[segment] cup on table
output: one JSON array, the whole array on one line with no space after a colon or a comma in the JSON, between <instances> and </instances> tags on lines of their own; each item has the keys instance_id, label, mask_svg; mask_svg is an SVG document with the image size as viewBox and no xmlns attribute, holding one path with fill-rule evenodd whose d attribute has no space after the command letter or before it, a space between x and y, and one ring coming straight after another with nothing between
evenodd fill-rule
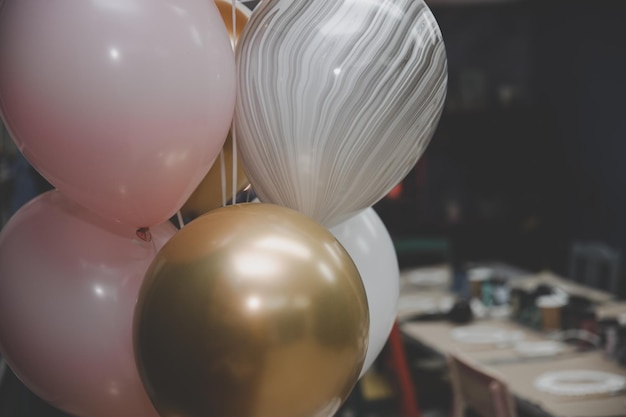
<instances>
[{"instance_id":1,"label":"cup on table","mask_svg":"<svg viewBox=\"0 0 626 417\"><path fill-rule=\"evenodd\" d=\"M488 268L475 268L468 271L468 279L470 284L471 298L482 300L482 287L484 282L490 278L492 274L492 270Z\"/></svg>"},{"instance_id":2,"label":"cup on table","mask_svg":"<svg viewBox=\"0 0 626 417\"><path fill-rule=\"evenodd\" d=\"M561 317L562 308L567 304L567 300L565 297L556 295L545 295L537 298L536 304L541 313L542 328L547 331L560 330L562 326Z\"/></svg>"}]
</instances>

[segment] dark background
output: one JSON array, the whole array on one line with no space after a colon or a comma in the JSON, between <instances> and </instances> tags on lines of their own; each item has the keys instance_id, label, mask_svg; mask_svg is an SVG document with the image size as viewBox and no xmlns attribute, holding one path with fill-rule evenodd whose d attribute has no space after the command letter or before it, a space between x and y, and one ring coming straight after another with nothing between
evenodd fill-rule
<instances>
[{"instance_id":1,"label":"dark background","mask_svg":"<svg viewBox=\"0 0 626 417\"><path fill-rule=\"evenodd\" d=\"M569 255L572 243L578 241L599 241L621 252L626 245L626 200L624 193L626 182L626 121L624 117L626 92L626 3L619 1L520 1L479 3L463 5L432 2L431 8L439 23L446 45L449 63L449 86L446 106L437 131L423 158L405 180L400 197L385 199L375 206L394 238L413 237L442 237L450 240L456 262L501 260L532 271L547 268L567 276Z\"/></svg>"}]
</instances>

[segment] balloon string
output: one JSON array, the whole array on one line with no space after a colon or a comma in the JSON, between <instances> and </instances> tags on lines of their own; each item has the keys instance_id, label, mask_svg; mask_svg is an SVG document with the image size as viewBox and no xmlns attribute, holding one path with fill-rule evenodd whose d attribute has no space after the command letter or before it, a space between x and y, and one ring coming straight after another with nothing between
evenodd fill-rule
<instances>
[{"instance_id":1,"label":"balloon string","mask_svg":"<svg viewBox=\"0 0 626 417\"><path fill-rule=\"evenodd\" d=\"M236 204L237 186L237 147L236 132L235 130L234 119L231 127L232 133L233 158L232 165L232 175L233 179L232 186L232 204Z\"/></svg>"},{"instance_id":2,"label":"balloon string","mask_svg":"<svg viewBox=\"0 0 626 417\"><path fill-rule=\"evenodd\" d=\"M179 210L177 213L177 218L179 225L179 229L182 229L184 227L184 223L181 211Z\"/></svg>"},{"instance_id":3,"label":"balloon string","mask_svg":"<svg viewBox=\"0 0 626 417\"><path fill-rule=\"evenodd\" d=\"M237 39L236 20L236 0L232 0L231 8L232 16L232 27L233 33L232 42L233 51L234 51L236 44Z\"/></svg>"},{"instance_id":4,"label":"balloon string","mask_svg":"<svg viewBox=\"0 0 626 417\"><path fill-rule=\"evenodd\" d=\"M232 160L232 205L236 204L237 188L237 138L235 126L235 121L233 117L231 127L231 131L233 151ZM235 48L237 37L236 5L236 0L232 0L232 16L233 38L233 49ZM235 89L237 88L235 84Z\"/></svg>"},{"instance_id":5,"label":"balloon string","mask_svg":"<svg viewBox=\"0 0 626 417\"><path fill-rule=\"evenodd\" d=\"M226 206L227 197L226 194L226 188L227 190L226 181L226 177L225 160L223 148L220 154L220 162L221 182L222 204L222 206Z\"/></svg>"}]
</instances>

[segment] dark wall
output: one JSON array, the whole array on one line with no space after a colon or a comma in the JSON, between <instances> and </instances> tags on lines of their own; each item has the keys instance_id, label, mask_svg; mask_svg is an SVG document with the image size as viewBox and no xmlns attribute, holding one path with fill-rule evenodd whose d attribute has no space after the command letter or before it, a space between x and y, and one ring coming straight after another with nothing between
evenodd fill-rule
<instances>
[{"instance_id":1,"label":"dark wall","mask_svg":"<svg viewBox=\"0 0 626 417\"><path fill-rule=\"evenodd\" d=\"M551 268L566 274L570 244L575 240L591 239L605 242L623 251L626 246L626 165L622 161L626 153L626 79L626 5L620 1L528 1L512 3L433 7L446 43L450 67L448 100L439 128L418 169L405 179L403 197L394 201L386 199L376 206L394 236L447 236L452 240L457 258L464 260L503 260L531 269Z\"/></svg>"},{"instance_id":2,"label":"dark wall","mask_svg":"<svg viewBox=\"0 0 626 417\"><path fill-rule=\"evenodd\" d=\"M537 75L537 84L540 97L556 122L559 144L564 151L566 164L564 168L570 180L566 185L568 209L565 213L570 237L601 239L624 249L626 241L626 223L623 215L626 211L626 165L622 162L626 152L626 78L626 5L618 1L574 2L566 6L558 4L543 8L537 26L537 60L546 64Z\"/></svg>"}]
</instances>

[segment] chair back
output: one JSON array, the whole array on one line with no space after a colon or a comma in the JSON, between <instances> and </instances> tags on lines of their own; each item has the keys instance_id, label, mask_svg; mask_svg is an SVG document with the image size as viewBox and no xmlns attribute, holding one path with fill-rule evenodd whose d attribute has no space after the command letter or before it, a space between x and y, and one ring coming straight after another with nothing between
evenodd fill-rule
<instances>
[{"instance_id":1,"label":"chair back","mask_svg":"<svg viewBox=\"0 0 626 417\"><path fill-rule=\"evenodd\" d=\"M620 252L601 242L591 242L579 241L572 244L570 255L569 278L577 282L610 292L616 294L620 291L620 279L621 257Z\"/></svg>"},{"instance_id":2,"label":"chair back","mask_svg":"<svg viewBox=\"0 0 626 417\"><path fill-rule=\"evenodd\" d=\"M463 417L468 408L481 417L516 417L514 402L506 384L497 376L482 369L459 354L452 354L449 358L449 365L454 397L453 417Z\"/></svg>"}]
</instances>

